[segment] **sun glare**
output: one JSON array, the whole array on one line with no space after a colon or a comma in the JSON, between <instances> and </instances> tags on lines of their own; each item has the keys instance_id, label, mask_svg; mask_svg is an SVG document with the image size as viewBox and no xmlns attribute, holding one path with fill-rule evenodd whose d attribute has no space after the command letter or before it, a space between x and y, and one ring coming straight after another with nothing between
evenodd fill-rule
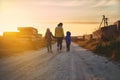
<instances>
[{"instance_id":1,"label":"sun glare","mask_svg":"<svg viewBox=\"0 0 120 80\"><path fill-rule=\"evenodd\" d=\"M17 31L17 27L25 27L30 26L34 27L38 29L40 33L44 34L46 30L47 27L50 27L52 32L54 33L54 29L60 21L61 22L62 22L65 24L64 29L65 27L65 31L70 30L72 31L74 35L77 35L87 33L92 33L93 29L97 28L98 24L96 25L91 24L89 25L81 25L83 24L75 25L74 23L74 25L70 23L69 25L65 23L64 22L70 22L68 21L79 22L83 21L94 22L100 22L101 16L101 15L106 14L104 15L109 15L110 19L108 19L113 21L113 22L117 21L119 15L118 13L119 11L117 10L119 6L117 2L111 0L107 2L108 1L99 1L99 3L98 3L91 1L92 2L77 0L73 1L69 1L65 0L66 1L62 1L46 0L48 1L40 0L42 1L34 0L30 0L29 2L25 0L19 1L21 0L11 1L7 0L3 0L1 1L0 1L2 5L0 7L0 35L1 35L6 31ZM109 3L103 6L103 4L101 9L101 5L100 4L104 3ZM115 11L110 10L109 8L115 9L113 10ZM89 6L84 6L84 5L88 5ZM92 5L93 3L94 5L94 6ZM51 23L52 21L52 25ZM85 22L84 24L86 24ZM115 4L112 4L113 3ZM45 22L47 23L44 23Z\"/></svg>"}]
</instances>

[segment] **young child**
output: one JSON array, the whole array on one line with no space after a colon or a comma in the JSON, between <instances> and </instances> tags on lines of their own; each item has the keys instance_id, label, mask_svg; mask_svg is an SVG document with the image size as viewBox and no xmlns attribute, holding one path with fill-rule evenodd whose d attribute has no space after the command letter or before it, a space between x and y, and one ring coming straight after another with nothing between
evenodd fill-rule
<instances>
[{"instance_id":1,"label":"young child","mask_svg":"<svg viewBox=\"0 0 120 80\"><path fill-rule=\"evenodd\" d=\"M66 50L69 51L70 51L71 39L71 32L67 31L66 34L65 41L66 39Z\"/></svg>"},{"instance_id":2,"label":"young child","mask_svg":"<svg viewBox=\"0 0 120 80\"><path fill-rule=\"evenodd\" d=\"M50 31L50 29L48 27L45 34L46 45L47 43L47 48L48 52L52 53L52 38L54 38L54 37Z\"/></svg>"}]
</instances>

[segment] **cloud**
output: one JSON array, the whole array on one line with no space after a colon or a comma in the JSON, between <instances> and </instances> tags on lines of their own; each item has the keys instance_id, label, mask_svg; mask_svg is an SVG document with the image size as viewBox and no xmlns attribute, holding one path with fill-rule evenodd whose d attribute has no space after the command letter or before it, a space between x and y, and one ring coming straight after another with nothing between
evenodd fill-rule
<instances>
[{"instance_id":1,"label":"cloud","mask_svg":"<svg viewBox=\"0 0 120 80\"><path fill-rule=\"evenodd\" d=\"M9 2L7 1L12 2L16 2L30 4L34 4L44 6L48 6L63 7L80 7L89 8L93 7L94 9L94 7L109 6L113 5L117 3L120 3L120 0L4 0L2 1L6 2L4 1Z\"/></svg>"},{"instance_id":2,"label":"cloud","mask_svg":"<svg viewBox=\"0 0 120 80\"><path fill-rule=\"evenodd\" d=\"M38 3L39 4L45 6L52 6L65 7L73 7L80 6L85 5L83 4L87 1L82 0L78 1L80 0L63 0L65 1L61 0L63 1L59 0L60 1L56 0L43 0Z\"/></svg>"},{"instance_id":3,"label":"cloud","mask_svg":"<svg viewBox=\"0 0 120 80\"><path fill-rule=\"evenodd\" d=\"M120 7L120 0L101 0L98 2L95 1L95 4L91 7L95 8L99 8L102 9L107 8L105 9L110 8L116 8Z\"/></svg>"},{"instance_id":4,"label":"cloud","mask_svg":"<svg viewBox=\"0 0 120 80\"><path fill-rule=\"evenodd\" d=\"M20 11L22 12L20 13L24 13L29 15L27 16L33 16L33 18L37 18L37 19L39 18L43 20L44 19L50 18L50 19L54 18L56 19L60 18L64 19L65 16L65 19L83 19L89 17L90 17L90 19L93 19L94 15L96 18L96 16L109 13L110 14L114 15L118 14L118 12L119 8L118 8L120 5L118 5L120 2L120 0L1 0L5 2L10 2L10 7L8 7L14 11L12 12L16 12L16 9ZM11 4L12 2L13 3L12 5L14 6L11 6ZM34 17L33 15L34 13ZM115 14L112 14L113 13ZM92 18L91 17L92 15Z\"/></svg>"}]
</instances>

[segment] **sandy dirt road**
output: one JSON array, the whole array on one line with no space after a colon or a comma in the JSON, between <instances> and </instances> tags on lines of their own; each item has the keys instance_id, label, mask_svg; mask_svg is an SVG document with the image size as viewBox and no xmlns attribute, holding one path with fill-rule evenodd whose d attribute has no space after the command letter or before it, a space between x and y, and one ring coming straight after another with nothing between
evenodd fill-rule
<instances>
[{"instance_id":1,"label":"sandy dirt road","mask_svg":"<svg viewBox=\"0 0 120 80\"><path fill-rule=\"evenodd\" d=\"M73 43L72 43L70 52L66 52L65 47L65 43L64 43L62 52L61 53L57 53L56 49L56 45L53 46L53 54L47 53L46 49L44 48L40 50L36 51L34 51L24 52L26 53L18 56L13 56L0 59L0 80L120 80L120 68L116 65L111 62L105 63L107 60L106 58L95 55L91 52L84 49Z\"/></svg>"}]
</instances>

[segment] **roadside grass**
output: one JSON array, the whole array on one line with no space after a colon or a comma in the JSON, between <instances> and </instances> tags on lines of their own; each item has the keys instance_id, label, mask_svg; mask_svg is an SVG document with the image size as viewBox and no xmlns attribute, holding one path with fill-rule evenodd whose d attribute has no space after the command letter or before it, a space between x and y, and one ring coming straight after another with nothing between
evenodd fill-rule
<instances>
[{"instance_id":1,"label":"roadside grass","mask_svg":"<svg viewBox=\"0 0 120 80\"><path fill-rule=\"evenodd\" d=\"M42 49L40 48L46 47L46 43L44 39L39 40L41 41L37 41L31 42L32 41L22 42L10 41L6 41L4 40L0 41L0 58L13 55L21 55L22 53L23 52L28 51Z\"/></svg>"},{"instance_id":2,"label":"roadside grass","mask_svg":"<svg viewBox=\"0 0 120 80\"><path fill-rule=\"evenodd\" d=\"M96 54L98 55L107 57L108 59L113 60L120 62L120 41L118 40L107 41L107 42L95 40L77 40L73 42L77 43L79 46L80 46L87 49L92 51Z\"/></svg>"},{"instance_id":3,"label":"roadside grass","mask_svg":"<svg viewBox=\"0 0 120 80\"><path fill-rule=\"evenodd\" d=\"M97 45L94 51L96 54L107 57L110 59L118 61L120 61L120 41L118 41L114 40L114 41L105 42L108 44L104 45L101 43Z\"/></svg>"},{"instance_id":4,"label":"roadside grass","mask_svg":"<svg viewBox=\"0 0 120 80\"><path fill-rule=\"evenodd\" d=\"M76 43L80 46L89 50L92 50L93 51L96 47L99 42L96 40L78 40L74 42Z\"/></svg>"}]
</instances>

